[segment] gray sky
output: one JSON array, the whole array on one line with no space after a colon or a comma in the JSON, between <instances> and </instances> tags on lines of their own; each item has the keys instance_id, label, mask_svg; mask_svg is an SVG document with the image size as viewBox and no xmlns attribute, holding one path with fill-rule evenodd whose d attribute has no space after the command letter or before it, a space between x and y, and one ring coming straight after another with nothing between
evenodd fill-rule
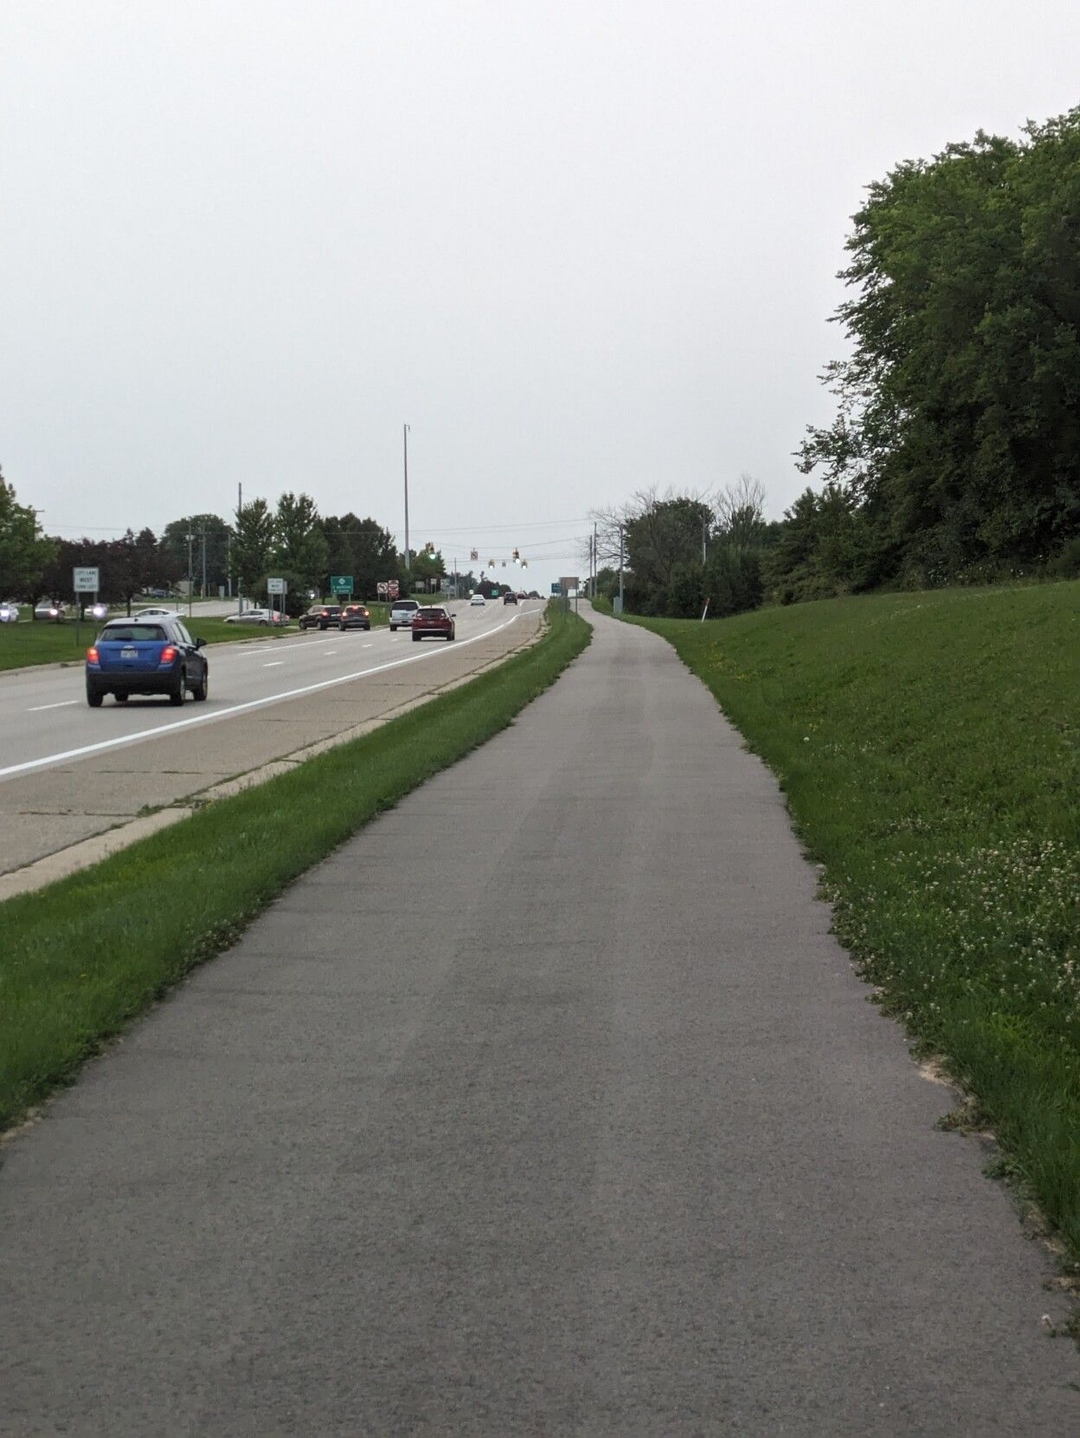
<instances>
[{"instance_id":1,"label":"gray sky","mask_svg":"<svg viewBox=\"0 0 1080 1438\"><path fill-rule=\"evenodd\" d=\"M410 540L434 540L448 558L529 556L532 584L570 572L587 513L648 486L705 491L750 473L765 485L773 518L806 486L790 459L808 423L827 421L833 409L816 376L844 347L830 316L843 294L835 276L862 188L897 163L987 131L1009 134L1080 104L1080 7L1071 0L826 0L746 4L565 0L304 0L4 0L0 16L0 462L20 501L41 509L45 530L70 536L154 527L193 511L229 514L237 498L307 489L324 512L371 514L402 537L402 422L409 421Z\"/></svg>"}]
</instances>

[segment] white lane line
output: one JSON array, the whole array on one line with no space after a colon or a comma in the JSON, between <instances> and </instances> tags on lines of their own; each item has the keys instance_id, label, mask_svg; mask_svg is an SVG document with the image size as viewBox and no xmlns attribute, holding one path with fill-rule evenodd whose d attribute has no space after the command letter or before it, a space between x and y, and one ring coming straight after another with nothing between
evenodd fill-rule
<instances>
[{"instance_id":1,"label":"white lane line","mask_svg":"<svg viewBox=\"0 0 1080 1438\"><path fill-rule=\"evenodd\" d=\"M437 647L423 646L420 653L327 680L320 681L259 699L231 705L225 709L206 711L186 719L49 755L38 759L0 768L0 780L55 764L135 743L143 739L157 737L203 723L214 721L290 699L306 695L392 669L455 651L488 637L513 623L519 617L516 613L507 621L484 631L470 639L456 641L454 651L445 645Z\"/></svg>"},{"instance_id":2,"label":"white lane line","mask_svg":"<svg viewBox=\"0 0 1080 1438\"><path fill-rule=\"evenodd\" d=\"M77 704L81 702L80 700L69 700L57 703L53 703L41 706L36 706L31 708L26 712L43 712L43 711Z\"/></svg>"},{"instance_id":3,"label":"white lane line","mask_svg":"<svg viewBox=\"0 0 1080 1438\"><path fill-rule=\"evenodd\" d=\"M271 661L263 665L263 667L278 667L282 666L286 661L277 660L275 661Z\"/></svg>"},{"instance_id":4,"label":"white lane line","mask_svg":"<svg viewBox=\"0 0 1080 1438\"><path fill-rule=\"evenodd\" d=\"M329 650L325 652L324 657L332 657L336 655L338 651L336 650Z\"/></svg>"},{"instance_id":5,"label":"white lane line","mask_svg":"<svg viewBox=\"0 0 1080 1438\"><path fill-rule=\"evenodd\" d=\"M369 643L364 643L361 647L365 649L369 649L374 647L372 642L367 642Z\"/></svg>"}]
</instances>

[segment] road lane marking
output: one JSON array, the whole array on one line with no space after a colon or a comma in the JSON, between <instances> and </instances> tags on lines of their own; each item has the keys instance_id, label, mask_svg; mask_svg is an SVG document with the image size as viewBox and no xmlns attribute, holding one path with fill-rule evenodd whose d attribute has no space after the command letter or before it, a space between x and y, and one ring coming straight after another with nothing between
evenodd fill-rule
<instances>
[{"instance_id":1,"label":"road lane marking","mask_svg":"<svg viewBox=\"0 0 1080 1438\"><path fill-rule=\"evenodd\" d=\"M33 760L0 768L0 780L144 740L161 736L204 723L214 721L309 694L433 657L440 654L452 653L493 634L515 622L519 615L515 614L506 622L485 630L472 638L456 641L454 651L445 646L422 646L421 652L328 680L319 681L291 690L215 710L208 710L186 719L49 755Z\"/></svg>"},{"instance_id":2,"label":"road lane marking","mask_svg":"<svg viewBox=\"0 0 1080 1438\"><path fill-rule=\"evenodd\" d=\"M286 661L277 660L275 661L271 661L263 665L263 667L278 667L284 664Z\"/></svg>"},{"instance_id":3,"label":"road lane marking","mask_svg":"<svg viewBox=\"0 0 1080 1438\"><path fill-rule=\"evenodd\" d=\"M27 712L43 712L43 711L77 704L82 701L74 699L30 708Z\"/></svg>"}]
</instances>

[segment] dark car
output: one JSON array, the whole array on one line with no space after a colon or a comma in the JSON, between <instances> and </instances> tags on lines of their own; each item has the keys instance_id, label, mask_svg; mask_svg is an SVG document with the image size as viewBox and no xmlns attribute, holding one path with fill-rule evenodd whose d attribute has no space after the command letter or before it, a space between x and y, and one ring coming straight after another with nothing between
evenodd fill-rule
<instances>
[{"instance_id":1,"label":"dark car","mask_svg":"<svg viewBox=\"0 0 1080 1438\"><path fill-rule=\"evenodd\" d=\"M317 628L321 631L325 631L332 625L338 625L342 607L340 604L317 604L308 609L304 614L299 617L298 624L301 629Z\"/></svg>"},{"instance_id":2,"label":"dark car","mask_svg":"<svg viewBox=\"0 0 1080 1438\"><path fill-rule=\"evenodd\" d=\"M114 619L104 626L86 658L86 696L90 707L100 707L106 694L112 693L118 703L125 703L131 695L166 694L174 705L182 705L189 690L196 700L205 701L208 695L208 661L201 651L206 641L192 638L179 617L159 617L143 619Z\"/></svg>"},{"instance_id":3,"label":"dark car","mask_svg":"<svg viewBox=\"0 0 1080 1438\"><path fill-rule=\"evenodd\" d=\"M60 623L64 622L66 618L66 611L64 605L58 601L52 600L46 598L39 601L35 606L33 612L33 620Z\"/></svg>"},{"instance_id":4,"label":"dark car","mask_svg":"<svg viewBox=\"0 0 1080 1438\"><path fill-rule=\"evenodd\" d=\"M440 637L452 642L456 636L455 615L441 607L427 606L417 608L413 614L411 625L412 637L415 642L427 637Z\"/></svg>"},{"instance_id":5,"label":"dark car","mask_svg":"<svg viewBox=\"0 0 1080 1438\"><path fill-rule=\"evenodd\" d=\"M370 632L371 624L370 614L367 607L361 604L346 604L341 607L338 623L339 630L344 631L349 628L359 628Z\"/></svg>"},{"instance_id":6,"label":"dark car","mask_svg":"<svg viewBox=\"0 0 1080 1438\"><path fill-rule=\"evenodd\" d=\"M518 601L517 595L512 591L507 591L503 596L503 601L504 605L510 604L517 605Z\"/></svg>"}]
</instances>

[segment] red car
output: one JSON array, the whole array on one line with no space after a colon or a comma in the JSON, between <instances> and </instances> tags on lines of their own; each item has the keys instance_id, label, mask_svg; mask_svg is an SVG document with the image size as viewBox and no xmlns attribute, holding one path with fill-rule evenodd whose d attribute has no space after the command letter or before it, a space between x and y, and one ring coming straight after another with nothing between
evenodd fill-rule
<instances>
[{"instance_id":1,"label":"red car","mask_svg":"<svg viewBox=\"0 0 1080 1438\"><path fill-rule=\"evenodd\" d=\"M418 608L414 613L411 626L413 641L419 641L425 637L441 637L448 641L455 640L455 615L441 607L428 606Z\"/></svg>"}]
</instances>

